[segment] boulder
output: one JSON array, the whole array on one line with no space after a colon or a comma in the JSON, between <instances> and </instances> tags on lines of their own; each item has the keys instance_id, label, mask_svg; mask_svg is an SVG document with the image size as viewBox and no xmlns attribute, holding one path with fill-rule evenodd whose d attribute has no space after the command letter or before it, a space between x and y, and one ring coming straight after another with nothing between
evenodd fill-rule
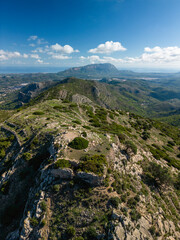
<instances>
[{"instance_id":1,"label":"boulder","mask_svg":"<svg viewBox=\"0 0 180 240\"><path fill-rule=\"evenodd\" d=\"M68 179L72 179L74 175L73 170L69 168L60 169L62 168L58 169L55 169L51 170L51 173L53 177L57 178Z\"/></svg>"},{"instance_id":2,"label":"boulder","mask_svg":"<svg viewBox=\"0 0 180 240\"><path fill-rule=\"evenodd\" d=\"M93 186L99 186L103 184L103 182L104 178L97 175L93 173L79 172L77 173L77 177L84 181Z\"/></svg>"}]
</instances>

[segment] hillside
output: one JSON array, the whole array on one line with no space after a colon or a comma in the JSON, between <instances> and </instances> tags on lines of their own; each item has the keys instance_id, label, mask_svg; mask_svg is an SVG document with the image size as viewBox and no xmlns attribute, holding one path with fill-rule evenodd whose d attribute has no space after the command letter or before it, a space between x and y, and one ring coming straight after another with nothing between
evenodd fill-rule
<instances>
[{"instance_id":1,"label":"hillside","mask_svg":"<svg viewBox=\"0 0 180 240\"><path fill-rule=\"evenodd\" d=\"M32 100L28 106L11 113L11 117L7 116L6 121L1 123L0 140L0 170L1 174L0 187L0 239L12 240L21 239L57 239L64 240L70 239L77 240L90 239L94 240L99 239L115 240L120 239L154 239L171 240L180 238L180 217L179 213L180 207L180 172L180 131L176 128L124 111L109 109L100 106L102 100L101 89L106 85L89 81L68 79L61 84L45 91Z\"/></svg>"},{"instance_id":2,"label":"hillside","mask_svg":"<svg viewBox=\"0 0 180 240\"><path fill-rule=\"evenodd\" d=\"M2 100L0 108L3 109L12 109L20 107L27 103L31 104L32 103L49 99L61 99L78 102L89 100L104 107L113 109L129 111L142 116L152 118L163 120L176 126L180 126L179 117L179 111L180 97L179 92L175 92L165 89L152 87L146 80L134 80L122 81L108 80L104 79L100 81L85 80L74 78L66 78L65 80L57 81L49 81L38 83L33 83L24 87L20 90L8 95ZM80 100L82 95L86 97L86 100Z\"/></svg>"},{"instance_id":3,"label":"hillside","mask_svg":"<svg viewBox=\"0 0 180 240\"><path fill-rule=\"evenodd\" d=\"M180 77L179 73L173 74L151 73L136 73L131 71L119 70L113 65L108 63L106 64L93 64L81 67L71 68L55 74L22 74L0 75L0 83L1 87L0 96L0 109L7 109L12 110L23 106L36 97L41 98L43 94L39 95L46 90L46 95L51 95L51 98L61 98L58 93L58 89L65 88L68 93L69 101L74 93L84 95L89 98L94 102L104 107L128 111L141 115L141 116L160 120L176 126L180 126L179 118L180 119L179 109L180 103ZM86 90L89 86L86 81L83 81L82 78L90 80L91 90ZM56 95L51 94L52 90ZM42 99L47 99L45 95ZM94 81L95 79L99 81ZM51 89L54 85L55 87Z\"/></svg>"}]
</instances>

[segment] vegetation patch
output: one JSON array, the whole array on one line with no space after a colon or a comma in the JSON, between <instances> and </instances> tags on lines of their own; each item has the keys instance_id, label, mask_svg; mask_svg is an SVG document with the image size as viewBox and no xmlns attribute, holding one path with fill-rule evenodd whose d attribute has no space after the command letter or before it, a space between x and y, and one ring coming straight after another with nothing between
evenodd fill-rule
<instances>
[{"instance_id":1,"label":"vegetation patch","mask_svg":"<svg viewBox=\"0 0 180 240\"><path fill-rule=\"evenodd\" d=\"M81 171L88 172L92 172L100 176L103 175L104 169L104 165L108 164L107 163L107 161L104 155L102 153L101 155L85 156L81 158L81 162L80 162L78 170Z\"/></svg>"},{"instance_id":2,"label":"vegetation patch","mask_svg":"<svg viewBox=\"0 0 180 240\"><path fill-rule=\"evenodd\" d=\"M88 147L89 141L81 137L77 137L69 143L68 146L74 149L80 150L85 149Z\"/></svg>"},{"instance_id":3,"label":"vegetation patch","mask_svg":"<svg viewBox=\"0 0 180 240\"><path fill-rule=\"evenodd\" d=\"M127 141L125 142L127 149L130 148L135 155L137 152L137 148L135 144L131 141Z\"/></svg>"},{"instance_id":4,"label":"vegetation patch","mask_svg":"<svg viewBox=\"0 0 180 240\"><path fill-rule=\"evenodd\" d=\"M35 115L44 115L44 112L40 111L36 111L32 113Z\"/></svg>"},{"instance_id":5,"label":"vegetation patch","mask_svg":"<svg viewBox=\"0 0 180 240\"><path fill-rule=\"evenodd\" d=\"M71 165L68 160L62 159L60 159L55 162L55 167L56 169L60 168L64 169L62 168L70 168L71 166Z\"/></svg>"}]
</instances>

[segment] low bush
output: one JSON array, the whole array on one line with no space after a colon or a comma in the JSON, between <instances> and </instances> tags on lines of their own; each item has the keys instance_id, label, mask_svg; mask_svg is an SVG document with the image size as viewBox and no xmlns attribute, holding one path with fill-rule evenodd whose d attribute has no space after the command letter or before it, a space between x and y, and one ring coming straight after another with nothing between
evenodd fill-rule
<instances>
[{"instance_id":1,"label":"low bush","mask_svg":"<svg viewBox=\"0 0 180 240\"><path fill-rule=\"evenodd\" d=\"M141 214L134 209L130 212L131 220L133 221L137 221L141 218Z\"/></svg>"},{"instance_id":2,"label":"low bush","mask_svg":"<svg viewBox=\"0 0 180 240\"><path fill-rule=\"evenodd\" d=\"M84 232L83 236L85 240L96 240L97 239L97 235L98 235L95 228L94 227L90 227L85 231L87 232Z\"/></svg>"},{"instance_id":3,"label":"low bush","mask_svg":"<svg viewBox=\"0 0 180 240\"><path fill-rule=\"evenodd\" d=\"M29 219L30 223L33 227L36 227L39 223L37 218L35 217Z\"/></svg>"},{"instance_id":4,"label":"low bush","mask_svg":"<svg viewBox=\"0 0 180 240\"><path fill-rule=\"evenodd\" d=\"M68 160L62 159L60 159L55 162L55 167L56 169L60 168L64 169L62 168L70 168L71 166L71 165Z\"/></svg>"},{"instance_id":5,"label":"low bush","mask_svg":"<svg viewBox=\"0 0 180 240\"><path fill-rule=\"evenodd\" d=\"M32 113L35 115L44 115L44 112L40 111L36 111Z\"/></svg>"},{"instance_id":6,"label":"low bush","mask_svg":"<svg viewBox=\"0 0 180 240\"><path fill-rule=\"evenodd\" d=\"M115 208L117 208L120 202L120 199L117 197L113 197L109 199L109 203Z\"/></svg>"},{"instance_id":7,"label":"low bush","mask_svg":"<svg viewBox=\"0 0 180 240\"><path fill-rule=\"evenodd\" d=\"M172 157L168 156L164 157L164 158L168 163L169 166L172 166L180 170L180 161Z\"/></svg>"},{"instance_id":8,"label":"low bush","mask_svg":"<svg viewBox=\"0 0 180 240\"><path fill-rule=\"evenodd\" d=\"M31 154L28 152L24 153L23 154L23 158L27 161L29 161L31 158Z\"/></svg>"},{"instance_id":9,"label":"low bush","mask_svg":"<svg viewBox=\"0 0 180 240\"><path fill-rule=\"evenodd\" d=\"M82 157L81 160L80 164L79 165L79 169L78 169L79 171L92 172L100 176L103 175L104 169L104 165L108 164L107 163L105 156L101 154L102 155L86 156Z\"/></svg>"},{"instance_id":10,"label":"low bush","mask_svg":"<svg viewBox=\"0 0 180 240\"><path fill-rule=\"evenodd\" d=\"M74 149L80 150L85 149L88 147L89 141L81 137L77 137L69 143L68 146Z\"/></svg>"},{"instance_id":11,"label":"low bush","mask_svg":"<svg viewBox=\"0 0 180 240\"><path fill-rule=\"evenodd\" d=\"M69 239L75 236L76 232L74 227L73 226L69 226L68 228L67 226L66 233L66 237Z\"/></svg>"},{"instance_id":12,"label":"low bush","mask_svg":"<svg viewBox=\"0 0 180 240\"><path fill-rule=\"evenodd\" d=\"M72 122L79 125L82 123L78 120L73 120Z\"/></svg>"},{"instance_id":13,"label":"low bush","mask_svg":"<svg viewBox=\"0 0 180 240\"><path fill-rule=\"evenodd\" d=\"M125 144L128 150L129 147L135 155L137 152L137 148L135 144L131 141L126 141Z\"/></svg>"},{"instance_id":14,"label":"low bush","mask_svg":"<svg viewBox=\"0 0 180 240\"><path fill-rule=\"evenodd\" d=\"M87 137L87 133L84 131L80 134L84 137Z\"/></svg>"},{"instance_id":15,"label":"low bush","mask_svg":"<svg viewBox=\"0 0 180 240\"><path fill-rule=\"evenodd\" d=\"M172 183L171 173L170 175L168 168L164 167L160 167L162 166L158 164L153 162L150 162L149 164L144 167L143 168L144 175L147 182L147 183L152 184L154 184L156 186L160 186L164 184L168 185Z\"/></svg>"},{"instance_id":16,"label":"low bush","mask_svg":"<svg viewBox=\"0 0 180 240\"><path fill-rule=\"evenodd\" d=\"M45 212L47 209L47 205L45 201L43 201L40 203L40 207L43 212Z\"/></svg>"},{"instance_id":17,"label":"low bush","mask_svg":"<svg viewBox=\"0 0 180 240\"><path fill-rule=\"evenodd\" d=\"M56 110L62 110L63 107L59 105L55 105L53 108Z\"/></svg>"}]
</instances>

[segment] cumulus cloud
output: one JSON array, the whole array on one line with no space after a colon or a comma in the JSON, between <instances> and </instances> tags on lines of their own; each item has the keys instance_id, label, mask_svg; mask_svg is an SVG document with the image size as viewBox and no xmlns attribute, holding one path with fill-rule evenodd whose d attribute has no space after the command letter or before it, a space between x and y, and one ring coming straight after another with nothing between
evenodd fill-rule
<instances>
[{"instance_id":1,"label":"cumulus cloud","mask_svg":"<svg viewBox=\"0 0 180 240\"><path fill-rule=\"evenodd\" d=\"M43 60L39 59L38 58L37 63L43 63Z\"/></svg>"},{"instance_id":2,"label":"cumulus cloud","mask_svg":"<svg viewBox=\"0 0 180 240\"><path fill-rule=\"evenodd\" d=\"M52 57L53 59L57 59L62 60L71 59L72 57L66 55L60 54L53 54Z\"/></svg>"},{"instance_id":3,"label":"cumulus cloud","mask_svg":"<svg viewBox=\"0 0 180 240\"><path fill-rule=\"evenodd\" d=\"M37 54L30 54L30 57L36 59L40 59L40 56Z\"/></svg>"},{"instance_id":4,"label":"cumulus cloud","mask_svg":"<svg viewBox=\"0 0 180 240\"><path fill-rule=\"evenodd\" d=\"M79 52L79 50L74 50L70 45L66 45L62 46L60 44L56 43L57 44L51 45L51 49L54 51L59 52L61 52L65 54L70 54L74 52Z\"/></svg>"},{"instance_id":5,"label":"cumulus cloud","mask_svg":"<svg viewBox=\"0 0 180 240\"><path fill-rule=\"evenodd\" d=\"M35 35L33 35L29 37L28 40L29 41L33 41L37 39L39 37Z\"/></svg>"},{"instance_id":6,"label":"cumulus cloud","mask_svg":"<svg viewBox=\"0 0 180 240\"><path fill-rule=\"evenodd\" d=\"M0 61L9 60L9 59L22 57L26 58L26 55L28 54L23 54L22 56L19 52L15 51L13 52L5 51L1 49L0 52Z\"/></svg>"},{"instance_id":7,"label":"cumulus cloud","mask_svg":"<svg viewBox=\"0 0 180 240\"><path fill-rule=\"evenodd\" d=\"M99 53L104 54L102 53L108 54L114 52L120 51L124 51L127 49L125 48L124 48L120 42L106 41L108 42L106 42L103 44L98 45L96 48L92 49L91 49L87 52L92 53Z\"/></svg>"},{"instance_id":8,"label":"cumulus cloud","mask_svg":"<svg viewBox=\"0 0 180 240\"><path fill-rule=\"evenodd\" d=\"M24 59L25 58L28 58L28 54L23 54Z\"/></svg>"},{"instance_id":9,"label":"cumulus cloud","mask_svg":"<svg viewBox=\"0 0 180 240\"><path fill-rule=\"evenodd\" d=\"M91 55L93 56L89 56L87 57L81 56L80 58L82 61L87 60L89 60L91 64L92 63L99 63L97 62L102 63L107 63L105 62L114 63L120 63L124 62L124 60L119 58L108 57L104 56L100 58L100 57L96 55Z\"/></svg>"},{"instance_id":10,"label":"cumulus cloud","mask_svg":"<svg viewBox=\"0 0 180 240\"><path fill-rule=\"evenodd\" d=\"M117 58L106 56L100 57L96 55L89 56L87 57L81 56L80 58L82 61L87 60L89 60L89 62L94 63L100 62L102 63L107 62L115 64L140 64L149 64L157 66L157 65L176 64L180 63L180 48L176 46L172 47L168 47L162 48L158 46L152 48L148 47L145 47L143 52L140 56L134 57Z\"/></svg>"},{"instance_id":11,"label":"cumulus cloud","mask_svg":"<svg viewBox=\"0 0 180 240\"><path fill-rule=\"evenodd\" d=\"M145 62L162 62L160 63L167 62L171 62L180 61L180 48L176 46L170 47L160 48L162 47L157 46L153 48L148 47L144 48L144 52L141 56L140 59Z\"/></svg>"}]
</instances>

